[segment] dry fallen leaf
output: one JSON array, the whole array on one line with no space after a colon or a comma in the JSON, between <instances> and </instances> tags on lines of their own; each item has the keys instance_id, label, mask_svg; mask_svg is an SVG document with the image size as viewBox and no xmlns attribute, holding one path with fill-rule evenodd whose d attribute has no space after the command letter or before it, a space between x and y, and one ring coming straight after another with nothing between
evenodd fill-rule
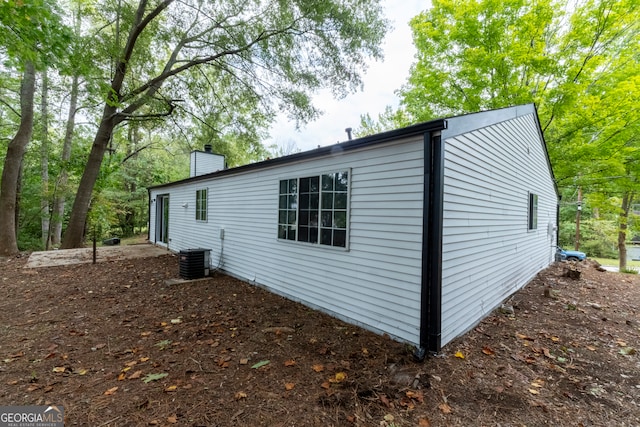
<instances>
[{"instance_id":1,"label":"dry fallen leaf","mask_svg":"<svg viewBox=\"0 0 640 427\"><path fill-rule=\"evenodd\" d=\"M418 401L419 403L423 403L424 401L424 396L422 392L407 391L405 394L408 398Z\"/></svg>"},{"instance_id":2,"label":"dry fallen leaf","mask_svg":"<svg viewBox=\"0 0 640 427\"><path fill-rule=\"evenodd\" d=\"M243 399L248 397L248 395L244 392L240 391L235 394L235 399L238 400Z\"/></svg>"},{"instance_id":3,"label":"dry fallen leaf","mask_svg":"<svg viewBox=\"0 0 640 427\"><path fill-rule=\"evenodd\" d=\"M137 361L133 360L135 361L132 361L125 363L126 368L127 367L131 367L137 364Z\"/></svg>"},{"instance_id":4,"label":"dry fallen leaf","mask_svg":"<svg viewBox=\"0 0 640 427\"><path fill-rule=\"evenodd\" d=\"M54 373L61 373L65 372L66 367L54 367L53 370Z\"/></svg>"},{"instance_id":5,"label":"dry fallen leaf","mask_svg":"<svg viewBox=\"0 0 640 427\"><path fill-rule=\"evenodd\" d=\"M118 386L114 387L105 391L103 394L109 396L107 395L112 395L117 391L118 387L116 387Z\"/></svg>"},{"instance_id":6,"label":"dry fallen leaf","mask_svg":"<svg viewBox=\"0 0 640 427\"><path fill-rule=\"evenodd\" d=\"M295 384L293 383L286 383L285 385L285 389L288 391L292 390L295 386Z\"/></svg>"},{"instance_id":7,"label":"dry fallen leaf","mask_svg":"<svg viewBox=\"0 0 640 427\"><path fill-rule=\"evenodd\" d=\"M518 333L515 333L516 337L520 339L530 341L534 341L534 339L526 335Z\"/></svg>"},{"instance_id":8,"label":"dry fallen leaf","mask_svg":"<svg viewBox=\"0 0 640 427\"><path fill-rule=\"evenodd\" d=\"M325 389L329 389L331 386L329 382L325 382L321 384L321 387Z\"/></svg>"},{"instance_id":9,"label":"dry fallen leaf","mask_svg":"<svg viewBox=\"0 0 640 427\"><path fill-rule=\"evenodd\" d=\"M535 379L531 384L533 387L540 388L544 387L544 385L545 381L542 379Z\"/></svg>"},{"instance_id":10,"label":"dry fallen leaf","mask_svg":"<svg viewBox=\"0 0 640 427\"><path fill-rule=\"evenodd\" d=\"M144 331L146 332L142 332L140 335L143 337L146 337L151 335L152 332L148 331Z\"/></svg>"},{"instance_id":11,"label":"dry fallen leaf","mask_svg":"<svg viewBox=\"0 0 640 427\"><path fill-rule=\"evenodd\" d=\"M312 368L314 371L319 373L320 372L324 371L324 366L321 364L315 364L317 365L313 365Z\"/></svg>"},{"instance_id":12,"label":"dry fallen leaf","mask_svg":"<svg viewBox=\"0 0 640 427\"><path fill-rule=\"evenodd\" d=\"M482 353L484 353L486 355L494 355L495 353L490 347L486 346L484 348L483 346Z\"/></svg>"},{"instance_id":13,"label":"dry fallen leaf","mask_svg":"<svg viewBox=\"0 0 640 427\"><path fill-rule=\"evenodd\" d=\"M128 379L136 379L140 378L143 371L141 370L137 370L139 371L136 371L129 376Z\"/></svg>"},{"instance_id":14,"label":"dry fallen leaf","mask_svg":"<svg viewBox=\"0 0 640 427\"><path fill-rule=\"evenodd\" d=\"M452 412L452 408L446 403L442 403L438 405L439 409L445 414L449 414Z\"/></svg>"},{"instance_id":15,"label":"dry fallen leaf","mask_svg":"<svg viewBox=\"0 0 640 427\"><path fill-rule=\"evenodd\" d=\"M431 425L430 421L426 418L420 418L419 421L418 427L431 427Z\"/></svg>"},{"instance_id":16,"label":"dry fallen leaf","mask_svg":"<svg viewBox=\"0 0 640 427\"><path fill-rule=\"evenodd\" d=\"M147 357L142 357L141 359L140 357L140 362L143 363L149 360L151 358Z\"/></svg>"},{"instance_id":17,"label":"dry fallen leaf","mask_svg":"<svg viewBox=\"0 0 640 427\"><path fill-rule=\"evenodd\" d=\"M173 392L177 390L177 385L172 385L164 389L165 392Z\"/></svg>"},{"instance_id":18,"label":"dry fallen leaf","mask_svg":"<svg viewBox=\"0 0 640 427\"><path fill-rule=\"evenodd\" d=\"M541 392L538 391L540 390L532 389L527 390L532 394L537 395Z\"/></svg>"},{"instance_id":19,"label":"dry fallen leaf","mask_svg":"<svg viewBox=\"0 0 640 427\"><path fill-rule=\"evenodd\" d=\"M11 380L13 381L8 381L7 384L10 385L17 385L18 383L18 381L16 380Z\"/></svg>"},{"instance_id":20,"label":"dry fallen leaf","mask_svg":"<svg viewBox=\"0 0 640 427\"><path fill-rule=\"evenodd\" d=\"M463 353L459 351L457 351L454 356L457 358L464 359L465 357Z\"/></svg>"},{"instance_id":21,"label":"dry fallen leaf","mask_svg":"<svg viewBox=\"0 0 640 427\"><path fill-rule=\"evenodd\" d=\"M249 359L247 358L242 358L239 360L239 364L242 365L247 365L249 361Z\"/></svg>"},{"instance_id":22,"label":"dry fallen leaf","mask_svg":"<svg viewBox=\"0 0 640 427\"><path fill-rule=\"evenodd\" d=\"M119 381L123 381L126 377L126 373L125 372L121 372L118 376L117 380Z\"/></svg>"},{"instance_id":23,"label":"dry fallen leaf","mask_svg":"<svg viewBox=\"0 0 640 427\"><path fill-rule=\"evenodd\" d=\"M392 408L393 406L385 394L381 394L379 397L381 402L388 408Z\"/></svg>"},{"instance_id":24,"label":"dry fallen leaf","mask_svg":"<svg viewBox=\"0 0 640 427\"><path fill-rule=\"evenodd\" d=\"M329 379L329 382L334 383L339 383L345 380L347 376L346 373L342 372L339 372L335 374L334 378Z\"/></svg>"},{"instance_id":25,"label":"dry fallen leaf","mask_svg":"<svg viewBox=\"0 0 640 427\"><path fill-rule=\"evenodd\" d=\"M178 416L174 415L167 418L167 422L171 424L176 424L177 422L177 417Z\"/></svg>"},{"instance_id":26,"label":"dry fallen leaf","mask_svg":"<svg viewBox=\"0 0 640 427\"><path fill-rule=\"evenodd\" d=\"M295 360L288 360L284 362L284 366L289 367L295 366L296 364Z\"/></svg>"}]
</instances>

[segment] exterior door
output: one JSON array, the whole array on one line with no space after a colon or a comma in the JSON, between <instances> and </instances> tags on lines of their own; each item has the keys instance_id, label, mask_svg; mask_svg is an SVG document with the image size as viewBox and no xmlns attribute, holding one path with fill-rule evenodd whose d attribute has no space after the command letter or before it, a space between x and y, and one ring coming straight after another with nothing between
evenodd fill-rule
<instances>
[{"instance_id":1,"label":"exterior door","mask_svg":"<svg viewBox=\"0 0 640 427\"><path fill-rule=\"evenodd\" d=\"M169 226L168 228L169 220L169 194L163 195L158 195L156 199L156 242L164 243L168 245L169 240L168 236Z\"/></svg>"}]
</instances>

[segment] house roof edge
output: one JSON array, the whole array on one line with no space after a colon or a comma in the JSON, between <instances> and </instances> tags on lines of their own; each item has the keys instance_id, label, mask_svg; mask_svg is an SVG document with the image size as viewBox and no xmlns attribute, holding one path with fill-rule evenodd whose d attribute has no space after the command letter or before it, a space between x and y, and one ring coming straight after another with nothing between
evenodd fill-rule
<instances>
[{"instance_id":1,"label":"house roof edge","mask_svg":"<svg viewBox=\"0 0 640 427\"><path fill-rule=\"evenodd\" d=\"M257 170L282 165L334 155L353 150L373 146L401 138L404 138L444 129L447 128L447 119L438 119L401 128L367 136L315 149L267 160L222 170L215 172L187 178L180 180L148 187L149 190L204 180L211 178Z\"/></svg>"}]
</instances>

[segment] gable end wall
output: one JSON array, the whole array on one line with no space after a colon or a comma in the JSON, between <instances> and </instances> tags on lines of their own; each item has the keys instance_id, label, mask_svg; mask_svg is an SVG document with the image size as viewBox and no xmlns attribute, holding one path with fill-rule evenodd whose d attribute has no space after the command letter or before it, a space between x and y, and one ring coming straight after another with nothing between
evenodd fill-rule
<instances>
[{"instance_id":1,"label":"gable end wall","mask_svg":"<svg viewBox=\"0 0 640 427\"><path fill-rule=\"evenodd\" d=\"M537 273L552 262L554 253L557 197L544 146L539 134L538 123L534 112L445 140L444 218L442 256L442 345L470 329L495 308L506 298L529 282ZM538 195L538 229L528 231L528 209L529 191Z\"/></svg>"}]
</instances>

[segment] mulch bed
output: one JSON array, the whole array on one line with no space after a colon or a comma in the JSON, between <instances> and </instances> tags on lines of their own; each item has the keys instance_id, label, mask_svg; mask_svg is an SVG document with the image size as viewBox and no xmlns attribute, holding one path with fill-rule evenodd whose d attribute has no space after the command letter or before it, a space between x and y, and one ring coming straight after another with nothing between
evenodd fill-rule
<instances>
[{"instance_id":1,"label":"mulch bed","mask_svg":"<svg viewBox=\"0 0 640 427\"><path fill-rule=\"evenodd\" d=\"M63 405L68 426L419 426L520 425L640 426L640 377L638 349L640 329L640 281L638 276L597 271L593 263L579 264L580 279L565 278L566 263L553 265L467 334L446 346L441 354L415 364L410 346L364 330L222 274L202 280L169 285L179 272L177 256L167 256L73 266L25 269L26 257L0 260L0 280L4 294L0 304L0 405Z\"/></svg>"}]
</instances>

